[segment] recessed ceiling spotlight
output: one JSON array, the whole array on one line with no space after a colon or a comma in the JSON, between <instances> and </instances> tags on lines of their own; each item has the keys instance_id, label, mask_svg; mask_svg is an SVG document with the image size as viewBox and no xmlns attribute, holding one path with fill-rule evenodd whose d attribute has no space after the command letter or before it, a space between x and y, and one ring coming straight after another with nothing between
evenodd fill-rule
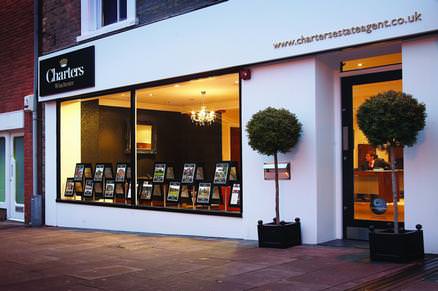
<instances>
[{"instance_id":1,"label":"recessed ceiling spotlight","mask_svg":"<svg viewBox=\"0 0 438 291\"><path fill-rule=\"evenodd\" d=\"M149 93L149 96L152 97L154 95L151 93Z\"/></svg>"},{"instance_id":2,"label":"recessed ceiling spotlight","mask_svg":"<svg viewBox=\"0 0 438 291\"><path fill-rule=\"evenodd\" d=\"M175 84L174 87L177 88L181 86L179 84Z\"/></svg>"},{"instance_id":3,"label":"recessed ceiling spotlight","mask_svg":"<svg viewBox=\"0 0 438 291\"><path fill-rule=\"evenodd\" d=\"M364 65L362 63L358 63L357 65L358 67L362 67Z\"/></svg>"}]
</instances>

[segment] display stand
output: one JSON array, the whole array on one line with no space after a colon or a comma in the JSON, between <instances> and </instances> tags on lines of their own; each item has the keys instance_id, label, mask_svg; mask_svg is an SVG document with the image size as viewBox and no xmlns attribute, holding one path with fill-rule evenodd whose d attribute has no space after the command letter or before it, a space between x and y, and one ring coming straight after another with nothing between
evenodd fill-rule
<instances>
[{"instance_id":1,"label":"display stand","mask_svg":"<svg viewBox=\"0 0 438 291\"><path fill-rule=\"evenodd\" d=\"M107 199L110 199L112 203L114 201L115 185L115 179L105 179L104 194L104 202L107 202Z\"/></svg>"},{"instance_id":2,"label":"display stand","mask_svg":"<svg viewBox=\"0 0 438 291\"><path fill-rule=\"evenodd\" d=\"M199 182L197 186L196 205L196 207L200 206L201 207L210 209L211 202L211 198L213 186L212 182L208 182L204 181L206 182Z\"/></svg>"},{"instance_id":3,"label":"display stand","mask_svg":"<svg viewBox=\"0 0 438 291\"><path fill-rule=\"evenodd\" d=\"M240 209L241 205L241 183L238 181L234 181L236 182L231 183L231 193L228 193L229 199L227 200L228 204L225 208L225 211L237 211Z\"/></svg>"},{"instance_id":4,"label":"display stand","mask_svg":"<svg viewBox=\"0 0 438 291\"><path fill-rule=\"evenodd\" d=\"M238 172L237 163L232 161L221 161L216 164L213 185L211 201L212 206L221 209L227 210L227 206L228 202L225 198L227 196L226 193L230 193L230 183L234 182L238 180Z\"/></svg>"},{"instance_id":5,"label":"display stand","mask_svg":"<svg viewBox=\"0 0 438 291\"><path fill-rule=\"evenodd\" d=\"M181 186L181 182L177 181L169 181L169 184L167 190L166 201L166 205L168 204L173 205L177 205L179 209L180 203L179 205L180 200Z\"/></svg>"},{"instance_id":6,"label":"display stand","mask_svg":"<svg viewBox=\"0 0 438 291\"><path fill-rule=\"evenodd\" d=\"M125 203L125 199L127 198L127 194L129 187L128 178L127 180L128 168L130 166L126 163L120 162L116 164L115 183L115 189L114 194L115 202L118 203Z\"/></svg>"},{"instance_id":7,"label":"display stand","mask_svg":"<svg viewBox=\"0 0 438 291\"><path fill-rule=\"evenodd\" d=\"M138 199L140 202L147 201L152 201L153 186L152 179L139 179L138 182L138 190L137 188Z\"/></svg>"},{"instance_id":8,"label":"display stand","mask_svg":"<svg viewBox=\"0 0 438 291\"><path fill-rule=\"evenodd\" d=\"M88 178L92 178L92 168L91 164L85 163L77 163L75 167L74 178L74 195L77 196L81 196L81 198L85 188L85 179Z\"/></svg>"},{"instance_id":9,"label":"display stand","mask_svg":"<svg viewBox=\"0 0 438 291\"><path fill-rule=\"evenodd\" d=\"M165 188L166 179L168 175L168 167L167 163L162 162L158 162L154 164L154 170L152 182L153 184L152 196L152 200L151 204L152 206L157 202L163 203L164 207L166 202L165 198L166 186ZM172 169L169 174L174 175L174 169Z\"/></svg>"},{"instance_id":10,"label":"display stand","mask_svg":"<svg viewBox=\"0 0 438 291\"><path fill-rule=\"evenodd\" d=\"M64 198L69 199L74 199L75 191L75 187L74 178L70 177L72 178L67 178L64 191Z\"/></svg>"},{"instance_id":11,"label":"display stand","mask_svg":"<svg viewBox=\"0 0 438 291\"><path fill-rule=\"evenodd\" d=\"M94 199L94 180L91 178L86 178L85 181L85 183L83 195L83 199L89 201Z\"/></svg>"},{"instance_id":12,"label":"display stand","mask_svg":"<svg viewBox=\"0 0 438 291\"><path fill-rule=\"evenodd\" d=\"M104 198L105 179L113 179L113 173L112 164L110 163L97 163L95 167L94 177L93 178L94 198L96 201Z\"/></svg>"},{"instance_id":13,"label":"display stand","mask_svg":"<svg viewBox=\"0 0 438 291\"><path fill-rule=\"evenodd\" d=\"M182 204L189 204L193 208L195 208L196 184L204 180L204 168L203 164L197 163L184 163L181 181L181 190L180 199Z\"/></svg>"}]
</instances>

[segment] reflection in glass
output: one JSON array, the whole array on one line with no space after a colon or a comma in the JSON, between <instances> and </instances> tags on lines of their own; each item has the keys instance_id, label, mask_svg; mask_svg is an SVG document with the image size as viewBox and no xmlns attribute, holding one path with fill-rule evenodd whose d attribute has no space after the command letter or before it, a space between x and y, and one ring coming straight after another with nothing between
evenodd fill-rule
<instances>
[{"instance_id":1,"label":"reflection in glass","mask_svg":"<svg viewBox=\"0 0 438 291\"><path fill-rule=\"evenodd\" d=\"M394 81L380 82L353 86L353 118L354 142L354 219L358 220L379 221L386 221L391 222L393 219L393 211L390 164L389 155L385 149L376 148L369 144L365 136L358 127L356 116L357 110L361 104L370 97L382 92L390 90L402 91L402 80L396 80ZM404 197L403 162L403 148L398 148L395 155L397 171L396 172L396 183L398 191L399 221L404 222Z\"/></svg>"}]
</instances>

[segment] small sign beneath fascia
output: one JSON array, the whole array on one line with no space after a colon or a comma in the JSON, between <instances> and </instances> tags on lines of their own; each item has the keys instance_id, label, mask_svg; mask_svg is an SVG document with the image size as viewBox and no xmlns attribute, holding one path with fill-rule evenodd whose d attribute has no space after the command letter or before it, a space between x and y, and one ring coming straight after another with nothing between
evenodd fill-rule
<instances>
[{"instance_id":1,"label":"small sign beneath fascia","mask_svg":"<svg viewBox=\"0 0 438 291\"><path fill-rule=\"evenodd\" d=\"M278 165L278 178L281 180L290 180L291 177L290 172L290 163L288 162L279 162ZM263 169L264 167L264 179L267 180L274 180L275 178L275 164L273 163L265 163Z\"/></svg>"}]
</instances>

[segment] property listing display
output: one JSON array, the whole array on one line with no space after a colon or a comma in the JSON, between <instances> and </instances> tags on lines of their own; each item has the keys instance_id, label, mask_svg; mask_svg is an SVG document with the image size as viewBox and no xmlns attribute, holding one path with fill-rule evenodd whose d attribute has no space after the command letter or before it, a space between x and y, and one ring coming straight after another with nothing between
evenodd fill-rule
<instances>
[{"instance_id":1,"label":"property listing display","mask_svg":"<svg viewBox=\"0 0 438 291\"><path fill-rule=\"evenodd\" d=\"M179 169L174 163L162 162L154 163L152 175L145 177L138 177L136 188L138 206L148 208L173 208L205 211L240 212L241 190L239 179L237 163L230 161L219 161L215 165L213 174L209 180L205 172L205 165L201 163L188 162L183 164ZM132 181L130 164L125 162L117 162L114 167L111 163L98 163L94 165L87 163L79 163L75 165L73 177L66 178L63 194L63 199L77 201L75 200L119 204L132 203Z\"/></svg>"}]
</instances>

